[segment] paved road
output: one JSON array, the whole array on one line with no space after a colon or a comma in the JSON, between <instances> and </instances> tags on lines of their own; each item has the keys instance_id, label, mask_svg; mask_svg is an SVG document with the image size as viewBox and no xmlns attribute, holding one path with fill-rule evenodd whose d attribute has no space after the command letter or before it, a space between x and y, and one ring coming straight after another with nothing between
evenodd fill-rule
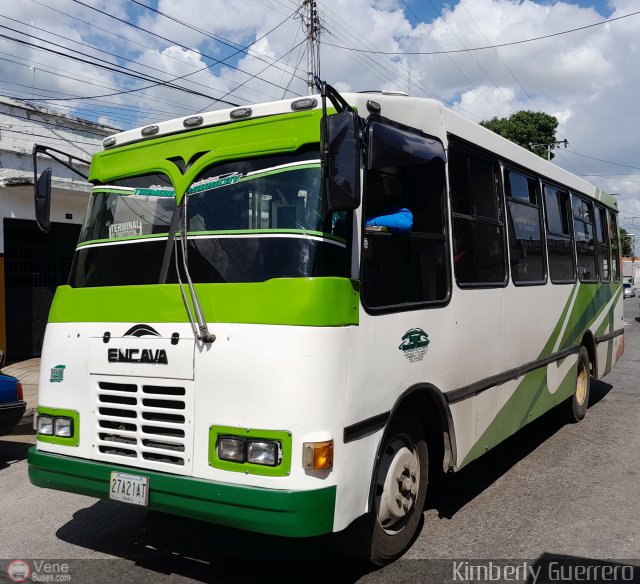
<instances>
[{"instance_id":1,"label":"paved road","mask_svg":"<svg viewBox=\"0 0 640 584\"><path fill-rule=\"evenodd\" d=\"M451 579L451 559L505 559L538 562L552 556L605 559L615 565L624 560L640 561L640 507L638 503L640 470L640 314L638 298L625 299L626 349L623 359L605 380L592 385L591 405L586 419L580 425L564 425L556 414L543 417L460 473L448 476L429 502L422 531L404 560L382 570L367 572L331 561L334 549L328 538L300 541L253 535L72 494L37 489L27 483L25 453L34 440L28 426L0 440L0 558L42 558L86 560L72 565L76 582L268 582L274 579L361 582L438 582ZM291 558L302 561L293 571L285 566ZM439 558L450 561L434 564L419 560ZM0 583L7 562L0 560Z\"/></svg>"}]
</instances>

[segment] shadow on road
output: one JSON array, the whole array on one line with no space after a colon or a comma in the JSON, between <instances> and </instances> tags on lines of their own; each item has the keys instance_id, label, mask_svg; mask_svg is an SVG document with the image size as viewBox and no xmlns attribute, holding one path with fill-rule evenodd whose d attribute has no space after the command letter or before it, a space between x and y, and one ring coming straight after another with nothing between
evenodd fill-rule
<instances>
[{"instance_id":1,"label":"shadow on road","mask_svg":"<svg viewBox=\"0 0 640 584\"><path fill-rule=\"evenodd\" d=\"M0 440L0 470L6 468L15 463L26 459L28 451L32 444L23 442L8 440L9 436L3 436Z\"/></svg>"},{"instance_id":2,"label":"shadow on road","mask_svg":"<svg viewBox=\"0 0 640 584\"><path fill-rule=\"evenodd\" d=\"M77 511L72 520L57 530L56 536L66 542L132 561L143 571L167 575L173 574L203 582L230 583L280 580L284 581L354 582L368 572L368 567L342 560L331 536L302 539L296 539L268 536L222 527L199 521L101 500L90 507ZM128 574L136 581L140 581L136 569L130 566Z\"/></svg>"}]
</instances>

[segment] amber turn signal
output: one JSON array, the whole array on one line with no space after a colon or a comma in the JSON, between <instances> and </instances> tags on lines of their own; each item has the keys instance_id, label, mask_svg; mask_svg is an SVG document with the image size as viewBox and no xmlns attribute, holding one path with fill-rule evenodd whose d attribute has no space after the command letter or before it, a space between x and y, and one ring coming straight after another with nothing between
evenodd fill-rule
<instances>
[{"instance_id":1,"label":"amber turn signal","mask_svg":"<svg viewBox=\"0 0 640 584\"><path fill-rule=\"evenodd\" d=\"M303 468L306 470L316 470L331 469L333 465L333 440L328 441L314 442L307 442L303 443Z\"/></svg>"}]
</instances>

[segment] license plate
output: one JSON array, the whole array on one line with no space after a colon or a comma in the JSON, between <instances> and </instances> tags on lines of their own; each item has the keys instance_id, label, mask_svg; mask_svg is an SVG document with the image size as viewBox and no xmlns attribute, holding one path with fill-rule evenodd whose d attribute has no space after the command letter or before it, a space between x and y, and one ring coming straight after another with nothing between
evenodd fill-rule
<instances>
[{"instance_id":1,"label":"license plate","mask_svg":"<svg viewBox=\"0 0 640 584\"><path fill-rule=\"evenodd\" d=\"M148 478L142 476L132 475L116 472L112 472L110 478L110 491L109 495L110 499L137 505L148 506Z\"/></svg>"}]
</instances>

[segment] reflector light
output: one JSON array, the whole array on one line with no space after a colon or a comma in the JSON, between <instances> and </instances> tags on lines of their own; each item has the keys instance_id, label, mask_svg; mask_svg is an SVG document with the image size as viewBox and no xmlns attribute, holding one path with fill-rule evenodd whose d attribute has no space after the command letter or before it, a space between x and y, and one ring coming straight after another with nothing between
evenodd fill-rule
<instances>
[{"instance_id":1,"label":"reflector light","mask_svg":"<svg viewBox=\"0 0 640 584\"><path fill-rule=\"evenodd\" d=\"M141 131L142 136L151 136L157 134L159 131L159 127L156 125L152 125L144 128Z\"/></svg>"},{"instance_id":2,"label":"reflector light","mask_svg":"<svg viewBox=\"0 0 640 584\"><path fill-rule=\"evenodd\" d=\"M194 116L187 118L183 121L183 125L186 127L194 127L202 124L203 122L203 117L201 116Z\"/></svg>"},{"instance_id":3,"label":"reflector light","mask_svg":"<svg viewBox=\"0 0 640 584\"><path fill-rule=\"evenodd\" d=\"M296 111L315 108L317 105L317 100L314 98L302 98L291 103L291 109Z\"/></svg>"},{"instance_id":4,"label":"reflector light","mask_svg":"<svg viewBox=\"0 0 640 584\"><path fill-rule=\"evenodd\" d=\"M238 119L245 118L251 116L252 112L252 109L247 107L243 107L245 108L239 108L231 111L229 116L233 119Z\"/></svg>"},{"instance_id":5,"label":"reflector light","mask_svg":"<svg viewBox=\"0 0 640 584\"><path fill-rule=\"evenodd\" d=\"M103 140L103 147L109 147L115 145L116 141L116 138L113 136L109 137L108 137Z\"/></svg>"}]
</instances>

